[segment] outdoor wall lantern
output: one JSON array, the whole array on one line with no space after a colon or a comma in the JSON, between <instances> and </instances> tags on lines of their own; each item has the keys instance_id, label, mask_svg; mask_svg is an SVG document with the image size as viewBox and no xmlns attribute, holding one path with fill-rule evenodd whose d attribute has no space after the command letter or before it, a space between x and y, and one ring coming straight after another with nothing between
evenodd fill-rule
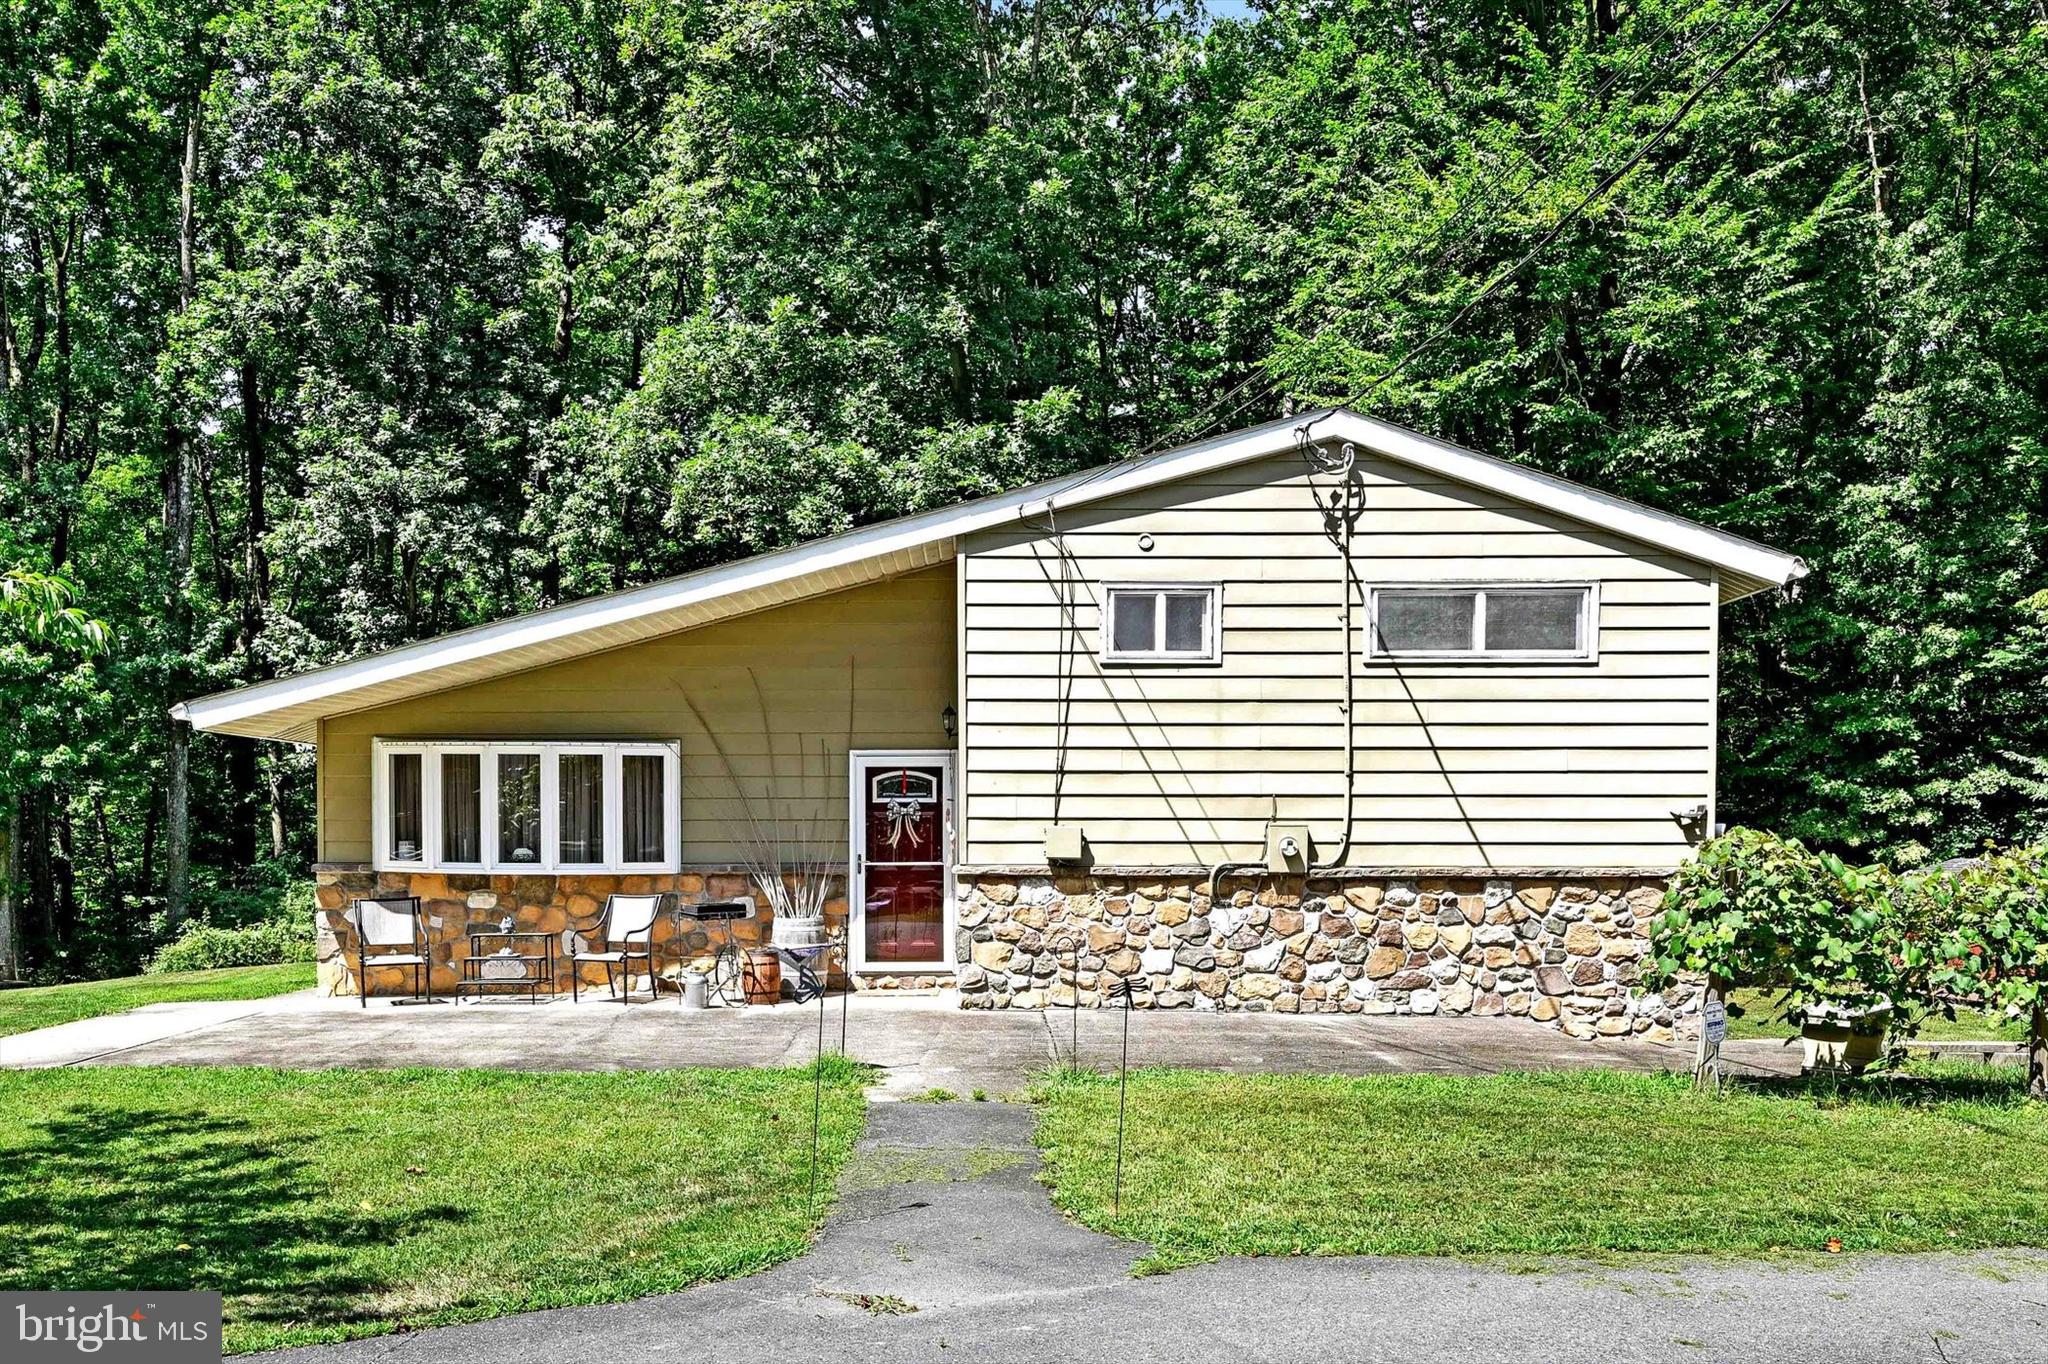
<instances>
[{"instance_id":1,"label":"outdoor wall lantern","mask_svg":"<svg viewBox=\"0 0 2048 1364\"><path fill-rule=\"evenodd\" d=\"M958 713L953 705L949 704L942 711L942 723L945 735L950 740L956 738L958 727Z\"/></svg>"}]
</instances>

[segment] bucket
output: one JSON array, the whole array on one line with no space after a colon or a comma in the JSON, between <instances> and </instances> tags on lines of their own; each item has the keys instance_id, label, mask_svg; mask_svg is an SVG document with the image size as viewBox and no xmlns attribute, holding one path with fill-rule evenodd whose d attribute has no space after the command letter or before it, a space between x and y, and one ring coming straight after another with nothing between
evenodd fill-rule
<instances>
[{"instance_id":1,"label":"bucket","mask_svg":"<svg viewBox=\"0 0 2048 1364\"><path fill-rule=\"evenodd\" d=\"M756 948L746 952L742 976L744 996L749 1005L767 1005L776 1003L780 997L782 972L780 956L772 949Z\"/></svg>"},{"instance_id":2,"label":"bucket","mask_svg":"<svg viewBox=\"0 0 2048 1364\"><path fill-rule=\"evenodd\" d=\"M693 971L684 971L681 976L681 1007L686 1010L702 1010L708 1007L708 978L704 973Z\"/></svg>"}]
</instances>

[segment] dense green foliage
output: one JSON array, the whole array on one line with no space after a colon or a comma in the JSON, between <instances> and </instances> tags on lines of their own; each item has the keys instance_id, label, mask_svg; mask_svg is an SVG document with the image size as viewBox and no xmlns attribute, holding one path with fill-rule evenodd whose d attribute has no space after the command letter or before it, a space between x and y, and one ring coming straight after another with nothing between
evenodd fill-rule
<instances>
[{"instance_id":1,"label":"dense green foliage","mask_svg":"<svg viewBox=\"0 0 2048 1364\"><path fill-rule=\"evenodd\" d=\"M558 1306L626 1300L755 1272L803 1252L861 1131L866 1070L828 1055L823 1075L818 1197L811 1197L813 1073L810 1069L696 1070L608 1074L510 1074L484 1071L296 1072L249 1068L97 1068L0 1073L0 1231L10 1250L0 1267L0 1290L124 1288L137 1283L221 1292L226 1353L338 1340Z\"/></svg>"},{"instance_id":2,"label":"dense green foliage","mask_svg":"<svg viewBox=\"0 0 2048 1364\"><path fill-rule=\"evenodd\" d=\"M1720 1095L1697 1090L1682 1073L1559 1072L1481 1076L1387 1075L1359 1077L1140 1071L1129 1077L1120 1206L1115 1195L1119 1094L1115 1076L1065 1073L1039 1088L1039 1138L1056 1204L1088 1226L1155 1247L1145 1266L1163 1268L1231 1255L1725 1253L1818 1252L1836 1237L1846 1250L1903 1250L2040 1244L2048 1230L2048 1109L2027 1105L2016 1071L1970 1064L1851 1081L1739 1082ZM1589 1187L1627 1191L1627 1197L1591 1197Z\"/></svg>"},{"instance_id":3,"label":"dense green foliage","mask_svg":"<svg viewBox=\"0 0 2048 1364\"><path fill-rule=\"evenodd\" d=\"M1927 878L1922 891L1922 928L1905 947L1905 962L1927 980L1930 992L1952 1010L1957 999L1973 1000L2027 1022L2029 1090L2033 1097L2048 1101L2048 845L1991 852L1950 873Z\"/></svg>"},{"instance_id":4,"label":"dense green foliage","mask_svg":"<svg viewBox=\"0 0 2048 1364\"><path fill-rule=\"evenodd\" d=\"M147 967L148 974L200 971L224 968L313 961L314 945L310 915L294 918L281 918L233 928L200 922L187 923L176 938L157 951Z\"/></svg>"},{"instance_id":5,"label":"dense green foliage","mask_svg":"<svg viewBox=\"0 0 2048 1364\"><path fill-rule=\"evenodd\" d=\"M11 742L1 767L28 967L68 975L134 966L174 929L162 911L180 868L166 797L180 782L168 702L1336 399L1800 552L1816 570L1796 604L1756 598L1724 621L1725 810L1849 855L1917 858L2044 831L2048 389L2048 30L2027 0L1960 6L1802 0L1625 181L1467 312L1766 19L1750 0L1649 0L1636 7L1316 0L1219 22L1164 0L468 0L340 6L318 0L4 0L0 71L0 566L68 576L115 639L100 658L24 636L0 647ZM191 912L200 919L311 851L308 755L206 736L191 746Z\"/></svg>"}]
</instances>

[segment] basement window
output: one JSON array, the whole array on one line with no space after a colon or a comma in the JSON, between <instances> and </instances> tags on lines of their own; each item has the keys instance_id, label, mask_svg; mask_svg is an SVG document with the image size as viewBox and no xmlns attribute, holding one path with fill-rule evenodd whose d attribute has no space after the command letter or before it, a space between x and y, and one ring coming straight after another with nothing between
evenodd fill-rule
<instances>
[{"instance_id":1,"label":"basement window","mask_svg":"<svg viewBox=\"0 0 2048 1364\"><path fill-rule=\"evenodd\" d=\"M1220 660L1220 584L1109 584L1104 591L1103 660L1110 662L1216 662Z\"/></svg>"},{"instance_id":2,"label":"basement window","mask_svg":"<svg viewBox=\"0 0 2048 1364\"><path fill-rule=\"evenodd\" d=\"M680 766L677 745L657 742L579 743L512 741L379 741L374 742L372 797L373 863L378 870L514 871L522 874L674 871L680 840Z\"/></svg>"},{"instance_id":3,"label":"basement window","mask_svg":"<svg viewBox=\"0 0 2048 1364\"><path fill-rule=\"evenodd\" d=\"M1398 660L1591 660L1595 655L1597 595L1593 584L1434 584L1406 586L1384 586L1372 588L1368 640L1371 657Z\"/></svg>"}]
</instances>

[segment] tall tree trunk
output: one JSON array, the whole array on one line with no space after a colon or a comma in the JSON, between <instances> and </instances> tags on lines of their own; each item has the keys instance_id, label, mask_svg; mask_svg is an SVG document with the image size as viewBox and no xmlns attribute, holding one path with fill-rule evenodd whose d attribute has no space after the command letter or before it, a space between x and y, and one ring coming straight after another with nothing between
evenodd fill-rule
<instances>
[{"instance_id":1,"label":"tall tree trunk","mask_svg":"<svg viewBox=\"0 0 2048 1364\"><path fill-rule=\"evenodd\" d=\"M167 618L174 652L181 654L190 646L188 596L193 534L192 477L193 454L190 439L175 411L175 395L168 419L171 465L166 481L165 520L168 578ZM174 719L170 726L166 778L166 918L173 929L186 918L189 886L189 824L190 726ZM187 106L180 176L178 314L189 308L196 292L194 194L199 164L201 105L196 90ZM182 668L174 664L170 673L175 686L182 686Z\"/></svg>"},{"instance_id":2,"label":"tall tree trunk","mask_svg":"<svg viewBox=\"0 0 2048 1364\"><path fill-rule=\"evenodd\" d=\"M75 832L68 795L59 790L53 803L56 809L55 830L57 855L52 875L60 937L68 946L78 942L78 911Z\"/></svg>"},{"instance_id":3,"label":"tall tree trunk","mask_svg":"<svg viewBox=\"0 0 2048 1364\"><path fill-rule=\"evenodd\" d=\"M0 985L20 980L18 933L16 922L14 886L15 874L15 850L19 843L20 827L18 807L10 806L0 851Z\"/></svg>"},{"instance_id":4,"label":"tall tree trunk","mask_svg":"<svg viewBox=\"0 0 2048 1364\"><path fill-rule=\"evenodd\" d=\"M272 753L266 766L268 802L270 857L274 860L282 860L286 852L285 808L286 788L284 765L279 755Z\"/></svg>"},{"instance_id":5,"label":"tall tree trunk","mask_svg":"<svg viewBox=\"0 0 2048 1364\"><path fill-rule=\"evenodd\" d=\"M119 923L126 919L126 908L124 882L121 871L120 849L112 830L104 789L94 792L94 811L96 827L106 862L106 871L103 893L106 906L114 922Z\"/></svg>"},{"instance_id":6,"label":"tall tree trunk","mask_svg":"<svg viewBox=\"0 0 2048 1364\"><path fill-rule=\"evenodd\" d=\"M246 678L253 683L268 679L273 672L261 651L261 636L270 599L269 567L263 539L267 532L267 419L262 398L260 369L253 356L245 356L238 368L237 380L240 396L245 505L240 641ZM268 806L272 823L276 818L275 791L267 801L258 794L261 780L259 743L252 739L236 739L230 753L231 782L235 803L230 855L237 867L251 865L257 858L259 811ZM235 263L232 238L225 241L231 269Z\"/></svg>"},{"instance_id":7,"label":"tall tree trunk","mask_svg":"<svg viewBox=\"0 0 2048 1364\"><path fill-rule=\"evenodd\" d=\"M2028 1093L2031 1099L2048 1102L2048 1003L2037 1003L2032 1012L2027 1061Z\"/></svg>"}]
</instances>

